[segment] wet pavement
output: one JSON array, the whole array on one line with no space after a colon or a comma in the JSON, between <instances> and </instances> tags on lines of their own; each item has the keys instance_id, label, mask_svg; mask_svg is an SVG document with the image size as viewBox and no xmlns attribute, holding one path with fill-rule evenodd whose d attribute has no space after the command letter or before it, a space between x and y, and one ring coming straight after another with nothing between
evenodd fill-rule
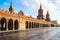
<instances>
[{"instance_id":1,"label":"wet pavement","mask_svg":"<svg viewBox=\"0 0 60 40\"><path fill-rule=\"evenodd\" d=\"M49 28L45 27L45 28L33 29L21 31L18 33L11 34L7 35L0 36L0 40L60 40L60 27L51 27Z\"/></svg>"}]
</instances>

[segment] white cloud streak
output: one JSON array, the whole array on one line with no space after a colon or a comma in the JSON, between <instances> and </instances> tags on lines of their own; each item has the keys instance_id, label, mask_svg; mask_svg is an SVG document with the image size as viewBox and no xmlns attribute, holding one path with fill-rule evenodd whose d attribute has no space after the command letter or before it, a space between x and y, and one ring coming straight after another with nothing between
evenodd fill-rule
<instances>
[{"instance_id":1,"label":"white cloud streak","mask_svg":"<svg viewBox=\"0 0 60 40\"><path fill-rule=\"evenodd\" d=\"M47 9L50 13L50 15L52 20L57 19L58 20L60 20L56 18L60 15L59 13L60 11L58 11L59 8L57 7L60 6L60 0L52 0L54 1L50 0L22 0L22 4L26 6L28 9L28 10L32 11L33 14L34 12L35 17L36 17L38 13L38 9L40 6L40 2L44 11L45 12L43 12L45 16L47 11ZM58 6L56 6L57 4ZM56 3L53 3L54 2ZM33 15L32 14L32 16L33 16Z\"/></svg>"}]
</instances>

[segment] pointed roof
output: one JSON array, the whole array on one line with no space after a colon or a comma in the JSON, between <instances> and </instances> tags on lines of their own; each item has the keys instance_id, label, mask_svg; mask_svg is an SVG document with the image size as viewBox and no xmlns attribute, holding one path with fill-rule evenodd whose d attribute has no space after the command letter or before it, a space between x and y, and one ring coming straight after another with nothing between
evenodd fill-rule
<instances>
[{"instance_id":1,"label":"pointed roof","mask_svg":"<svg viewBox=\"0 0 60 40\"><path fill-rule=\"evenodd\" d=\"M12 1L10 4L10 8L12 8Z\"/></svg>"},{"instance_id":2,"label":"pointed roof","mask_svg":"<svg viewBox=\"0 0 60 40\"><path fill-rule=\"evenodd\" d=\"M9 10L11 13L14 12L14 8L12 6L12 1L10 4Z\"/></svg>"},{"instance_id":3,"label":"pointed roof","mask_svg":"<svg viewBox=\"0 0 60 40\"><path fill-rule=\"evenodd\" d=\"M46 15L49 15L49 11L48 10Z\"/></svg>"},{"instance_id":4,"label":"pointed roof","mask_svg":"<svg viewBox=\"0 0 60 40\"><path fill-rule=\"evenodd\" d=\"M45 20L50 22L50 20L49 11L47 11L46 18Z\"/></svg>"},{"instance_id":5,"label":"pointed roof","mask_svg":"<svg viewBox=\"0 0 60 40\"><path fill-rule=\"evenodd\" d=\"M40 3L40 9L42 9L42 5Z\"/></svg>"}]
</instances>

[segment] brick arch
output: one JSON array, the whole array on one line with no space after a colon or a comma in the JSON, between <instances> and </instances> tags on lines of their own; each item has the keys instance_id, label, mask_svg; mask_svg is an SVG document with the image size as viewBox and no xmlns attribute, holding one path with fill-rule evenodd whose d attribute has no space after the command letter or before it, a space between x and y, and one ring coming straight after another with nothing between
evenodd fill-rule
<instances>
[{"instance_id":1,"label":"brick arch","mask_svg":"<svg viewBox=\"0 0 60 40\"><path fill-rule=\"evenodd\" d=\"M14 23L14 29L17 30L18 30L18 23L19 25L18 20L15 20Z\"/></svg>"},{"instance_id":2,"label":"brick arch","mask_svg":"<svg viewBox=\"0 0 60 40\"><path fill-rule=\"evenodd\" d=\"M8 21L8 30L13 30L13 21L14 20L10 19Z\"/></svg>"},{"instance_id":3,"label":"brick arch","mask_svg":"<svg viewBox=\"0 0 60 40\"><path fill-rule=\"evenodd\" d=\"M29 22L27 20L25 24L26 24L26 29L30 28L29 27Z\"/></svg>"},{"instance_id":4,"label":"brick arch","mask_svg":"<svg viewBox=\"0 0 60 40\"><path fill-rule=\"evenodd\" d=\"M2 31L6 30L7 22L6 23L6 18L2 17L4 18L1 18L0 24L1 23L0 27L1 25L1 31Z\"/></svg>"},{"instance_id":5,"label":"brick arch","mask_svg":"<svg viewBox=\"0 0 60 40\"><path fill-rule=\"evenodd\" d=\"M31 24L33 23L29 22L29 28L31 28Z\"/></svg>"},{"instance_id":6,"label":"brick arch","mask_svg":"<svg viewBox=\"0 0 60 40\"><path fill-rule=\"evenodd\" d=\"M34 26L33 25L33 21L32 24L32 29Z\"/></svg>"}]
</instances>

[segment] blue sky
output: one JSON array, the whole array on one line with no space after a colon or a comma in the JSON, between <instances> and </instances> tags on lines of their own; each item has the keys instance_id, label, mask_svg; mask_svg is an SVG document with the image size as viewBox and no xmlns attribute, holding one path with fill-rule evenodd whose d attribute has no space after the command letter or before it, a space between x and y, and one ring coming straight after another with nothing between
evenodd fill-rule
<instances>
[{"instance_id":1,"label":"blue sky","mask_svg":"<svg viewBox=\"0 0 60 40\"><path fill-rule=\"evenodd\" d=\"M31 16L35 18L36 18L38 14L38 10L40 6L41 3L43 10L44 17L46 15L47 9L49 11L51 20L57 20L59 24L60 22L60 0L0 0L0 8L6 10L10 9L9 8L10 2L12 2L14 10L14 11L18 13L20 10L23 10L24 14L28 16L32 15Z\"/></svg>"}]
</instances>

